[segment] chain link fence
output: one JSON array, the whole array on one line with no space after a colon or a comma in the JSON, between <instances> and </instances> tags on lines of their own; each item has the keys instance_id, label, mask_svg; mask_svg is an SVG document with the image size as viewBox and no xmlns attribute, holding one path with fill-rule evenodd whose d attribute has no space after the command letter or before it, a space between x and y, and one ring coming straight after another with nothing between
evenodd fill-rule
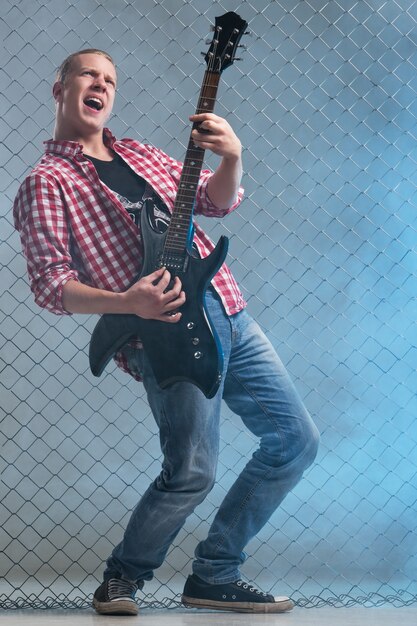
<instances>
[{"instance_id":1,"label":"chain link fence","mask_svg":"<svg viewBox=\"0 0 417 626\"><path fill-rule=\"evenodd\" d=\"M56 67L70 51L92 46L108 50L118 65L120 95L110 126L117 135L140 137L182 160L189 132L187 118L194 110L205 66L200 53L214 17L233 9L250 23L243 60L223 73L216 112L227 117L244 143L246 199L237 212L222 221L202 220L214 239L223 233L231 238L229 260L253 312L286 364L323 436L317 462L250 546L244 575L266 590L290 595L302 606L393 603L396 607L417 601L416 498L417 435L416 426L416 239L417 3L411 0L255 0L250 1L98 0L3 0L0 8L1 66L0 120L1 266L0 326L1 470L0 501L0 607L87 607L112 546L119 541L131 510L160 467L160 453L156 428L140 385L111 366L99 381L88 370L87 345L97 318L80 316L61 318L38 309L31 299L18 237L12 226L11 205L21 179L41 155L42 141L51 135L53 120L52 83ZM142 599L147 606L176 606L196 543L204 536L217 507L255 443L225 408L217 486L187 522Z\"/></svg>"}]
</instances>

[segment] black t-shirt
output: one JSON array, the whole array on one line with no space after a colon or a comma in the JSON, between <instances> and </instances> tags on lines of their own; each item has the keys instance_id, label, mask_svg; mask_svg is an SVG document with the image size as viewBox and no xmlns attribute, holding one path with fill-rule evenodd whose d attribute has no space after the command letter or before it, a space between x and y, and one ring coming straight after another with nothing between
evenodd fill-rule
<instances>
[{"instance_id":1,"label":"black t-shirt","mask_svg":"<svg viewBox=\"0 0 417 626\"><path fill-rule=\"evenodd\" d=\"M153 203L153 209L150 216L152 220L154 228L159 232L164 232L168 226L170 221L170 214L166 206L150 185L141 177L134 172L129 166L117 153L112 161L104 161L88 155L85 155L93 164L101 181L104 183L114 192L137 226L140 224L140 214L145 200L152 199Z\"/></svg>"}]
</instances>

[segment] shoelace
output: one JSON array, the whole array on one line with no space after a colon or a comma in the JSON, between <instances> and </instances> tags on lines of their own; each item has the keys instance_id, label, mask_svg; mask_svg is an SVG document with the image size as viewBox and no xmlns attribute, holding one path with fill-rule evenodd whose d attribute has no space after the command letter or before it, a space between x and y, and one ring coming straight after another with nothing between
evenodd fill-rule
<instances>
[{"instance_id":1,"label":"shoelace","mask_svg":"<svg viewBox=\"0 0 417 626\"><path fill-rule=\"evenodd\" d=\"M134 583L125 579L110 579L108 583L108 594L111 599L122 597L133 599L134 594L137 590L137 585Z\"/></svg>"},{"instance_id":2,"label":"shoelace","mask_svg":"<svg viewBox=\"0 0 417 626\"><path fill-rule=\"evenodd\" d=\"M248 588L251 593L256 593L257 595L261 595L265 597L267 596L267 594L263 592L262 592L244 581L240 579L236 582L236 586L243 587L246 591Z\"/></svg>"}]
</instances>

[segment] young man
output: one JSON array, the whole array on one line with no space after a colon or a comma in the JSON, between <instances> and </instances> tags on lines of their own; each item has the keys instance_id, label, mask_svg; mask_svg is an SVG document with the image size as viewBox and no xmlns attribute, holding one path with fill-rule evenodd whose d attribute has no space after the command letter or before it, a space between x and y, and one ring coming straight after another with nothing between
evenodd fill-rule
<instances>
[{"instance_id":1,"label":"young man","mask_svg":"<svg viewBox=\"0 0 417 626\"><path fill-rule=\"evenodd\" d=\"M222 502L205 540L196 547L193 572L186 581L182 601L186 606L263 613L287 611L294 607L290 598L271 596L242 581L239 568L245 559L244 546L263 526L317 455L318 433L270 343L245 310L245 302L229 269L223 264L206 293L206 304L221 341L224 354L223 380L216 396L209 401L194 384L179 382L164 391L157 385L144 350L129 344L118 355L118 364L144 383L149 403L159 428L163 462L161 471L146 491L133 512L122 539L108 559L103 581L94 594L93 605L99 614L137 614L135 594L162 563L170 545L188 516L210 491L215 479L219 442L220 411L222 398L259 439L259 446ZM14 204L15 225L20 234L35 302L57 314L128 313L173 324L178 322L186 295L178 278L173 281L164 267L133 283L140 271L142 259L141 237L138 218L144 197L153 199L155 223L167 223L173 206L182 165L158 149L130 139L116 140L105 125L112 109L116 87L116 70L111 57L96 49L73 53L60 67L53 89L56 106L55 138L47 142L44 156L21 186ZM206 169L201 174L194 213L221 218L233 210L241 199L241 144L227 121L210 113L190 116L205 132L193 131L194 144L217 154L221 160L214 174ZM196 224L194 244L202 258L212 250L214 245Z\"/></svg>"}]
</instances>

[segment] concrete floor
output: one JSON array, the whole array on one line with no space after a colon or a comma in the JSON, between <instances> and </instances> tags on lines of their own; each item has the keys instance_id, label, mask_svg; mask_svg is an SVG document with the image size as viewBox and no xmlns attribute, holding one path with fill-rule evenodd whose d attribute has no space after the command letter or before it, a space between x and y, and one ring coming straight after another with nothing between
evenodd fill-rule
<instances>
[{"instance_id":1,"label":"concrete floor","mask_svg":"<svg viewBox=\"0 0 417 626\"><path fill-rule=\"evenodd\" d=\"M97 626L107 624L111 626L213 626L296 626L417 626L417 606L405 608L382 607L376 608L337 608L306 609L296 608L291 612L277 615L251 615L234 613L208 612L181 609L169 610L141 610L137 617L99 616L91 610L80 610L64 611L48 610L0 611L0 623L9 626Z\"/></svg>"}]
</instances>

